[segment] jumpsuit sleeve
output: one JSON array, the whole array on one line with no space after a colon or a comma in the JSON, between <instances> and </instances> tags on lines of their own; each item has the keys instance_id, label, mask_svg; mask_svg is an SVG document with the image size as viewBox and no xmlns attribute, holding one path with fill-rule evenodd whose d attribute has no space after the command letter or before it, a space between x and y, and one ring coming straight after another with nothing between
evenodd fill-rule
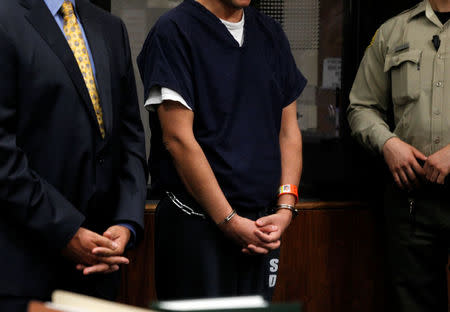
<instances>
[{"instance_id":1,"label":"jumpsuit sleeve","mask_svg":"<svg viewBox=\"0 0 450 312\"><path fill-rule=\"evenodd\" d=\"M148 36L141 52L137 60L140 73L144 86L144 95L146 99L149 97L151 89L156 86L169 89L175 92L181 96L191 110L195 111L191 59L189 53L189 48L187 44L188 38L171 20L163 19L158 21Z\"/></svg>"}]
</instances>

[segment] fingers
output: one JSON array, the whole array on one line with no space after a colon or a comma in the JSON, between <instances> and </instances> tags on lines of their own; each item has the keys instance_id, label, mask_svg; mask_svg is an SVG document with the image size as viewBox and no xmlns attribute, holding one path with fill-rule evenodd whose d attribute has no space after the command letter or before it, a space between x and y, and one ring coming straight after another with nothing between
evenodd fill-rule
<instances>
[{"instance_id":1,"label":"fingers","mask_svg":"<svg viewBox=\"0 0 450 312\"><path fill-rule=\"evenodd\" d=\"M424 166L424 168L425 176L426 180L430 181L431 176L433 172L433 168L431 167L429 162L427 161Z\"/></svg>"},{"instance_id":2,"label":"fingers","mask_svg":"<svg viewBox=\"0 0 450 312\"><path fill-rule=\"evenodd\" d=\"M260 245L250 244L246 247L251 251L252 251L264 249L268 251L273 250L275 250L279 248L281 244L281 240L277 240L273 242Z\"/></svg>"},{"instance_id":3,"label":"fingers","mask_svg":"<svg viewBox=\"0 0 450 312\"><path fill-rule=\"evenodd\" d=\"M273 232L278 231L278 226L274 225L267 225L265 226L259 228L259 229L261 232L269 234Z\"/></svg>"},{"instance_id":4,"label":"fingers","mask_svg":"<svg viewBox=\"0 0 450 312\"><path fill-rule=\"evenodd\" d=\"M417 188L419 186L419 182L414 171L411 167L408 167L405 169L407 177L411 183L412 182Z\"/></svg>"},{"instance_id":5,"label":"fingers","mask_svg":"<svg viewBox=\"0 0 450 312\"><path fill-rule=\"evenodd\" d=\"M110 247L104 246L99 246L92 249L92 253L99 256L118 256L124 254L126 244L128 241L121 236L121 226L113 226L103 233L103 237L113 242ZM117 248L110 248L115 246Z\"/></svg>"},{"instance_id":6,"label":"fingers","mask_svg":"<svg viewBox=\"0 0 450 312\"><path fill-rule=\"evenodd\" d=\"M411 189L411 185L407 177L407 176L403 170L399 170L398 173L400 180L402 184L402 188L405 189Z\"/></svg>"},{"instance_id":7,"label":"fingers","mask_svg":"<svg viewBox=\"0 0 450 312\"><path fill-rule=\"evenodd\" d=\"M268 225L273 224L272 215L270 215L258 219L257 221L256 219L256 225L259 227L264 227Z\"/></svg>"},{"instance_id":8,"label":"fingers","mask_svg":"<svg viewBox=\"0 0 450 312\"><path fill-rule=\"evenodd\" d=\"M420 161L427 162L427 157L417 149L412 146L401 141L394 140L390 140L385 144L386 148L383 148L383 154L397 185L403 189L411 190L415 187L420 186L420 182L419 177L424 177L426 172L419 163Z\"/></svg>"},{"instance_id":9,"label":"fingers","mask_svg":"<svg viewBox=\"0 0 450 312\"><path fill-rule=\"evenodd\" d=\"M118 271L120 267L118 266L120 265L112 265L111 267L110 265L110 270L109 270L104 273L110 273Z\"/></svg>"},{"instance_id":10,"label":"fingers","mask_svg":"<svg viewBox=\"0 0 450 312\"><path fill-rule=\"evenodd\" d=\"M86 267L96 265L100 263L104 263L110 265L120 265L124 264L125 265L129 264L129 259L125 257L119 256L104 257L96 256L90 256L89 261L83 262L83 263L76 266L77 270L82 270Z\"/></svg>"},{"instance_id":11,"label":"fingers","mask_svg":"<svg viewBox=\"0 0 450 312\"><path fill-rule=\"evenodd\" d=\"M100 262L98 258L98 257L95 256L88 252L86 252L84 256L80 258L79 263L81 263L87 266L98 264Z\"/></svg>"},{"instance_id":12,"label":"fingers","mask_svg":"<svg viewBox=\"0 0 450 312\"><path fill-rule=\"evenodd\" d=\"M397 185L402 189L412 190L413 186L418 187L420 186L420 182L417 177L416 173L421 174L425 177L425 172L420 166L417 162L410 164L398 169L392 171L393 178Z\"/></svg>"},{"instance_id":13,"label":"fingers","mask_svg":"<svg viewBox=\"0 0 450 312\"><path fill-rule=\"evenodd\" d=\"M404 187L397 172L393 171L395 172L392 172L393 177L395 182L400 189L404 189Z\"/></svg>"},{"instance_id":14,"label":"fingers","mask_svg":"<svg viewBox=\"0 0 450 312\"><path fill-rule=\"evenodd\" d=\"M88 275L97 273L101 273L105 274L114 272L119 270L119 265L111 265L111 266L104 263L101 263L90 266L87 266L80 264L77 265L76 268L78 271L82 271L83 275Z\"/></svg>"},{"instance_id":15,"label":"fingers","mask_svg":"<svg viewBox=\"0 0 450 312\"><path fill-rule=\"evenodd\" d=\"M111 265L113 265L118 264L116 265L125 264L129 264L129 259L125 258L127 257L115 256L111 256L113 257L98 257L99 262L105 263Z\"/></svg>"},{"instance_id":16,"label":"fingers","mask_svg":"<svg viewBox=\"0 0 450 312\"><path fill-rule=\"evenodd\" d=\"M114 233L110 230L108 230L104 232L103 235L105 237L111 240L114 240L115 238Z\"/></svg>"},{"instance_id":17,"label":"fingers","mask_svg":"<svg viewBox=\"0 0 450 312\"><path fill-rule=\"evenodd\" d=\"M426 161L424 168L425 173L425 177L428 181L432 183L443 184L445 183L445 179L447 175L447 171L438 164L440 163L431 157Z\"/></svg>"},{"instance_id":18,"label":"fingers","mask_svg":"<svg viewBox=\"0 0 450 312\"><path fill-rule=\"evenodd\" d=\"M247 246L247 249L253 254L266 254L270 251L268 249L261 247L256 246L252 244L251 244Z\"/></svg>"},{"instance_id":19,"label":"fingers","mask_svg":"<svg viewBox=\"0 0 450 312\"><path fill-rule=\"evenodd\" d=\"M83 271L87 266L82 264L78 264L77 263L76 268L78 271Z\"/></svg>"},{"instance_id":20,"label":"fingers","mask_svg":"<svg viewBox=\"0 0 450 312\"><path fill-rule=\"evenodd\" d=\"M246 249L245 247L242 251L245 253L247 253L243 251L249 251L250 254L266 254L270 251L275 250L279 248L281 244L281 242L282 241L278 240L275 242L271 243L260 246L257 246L253 244L249 244Z\"/></svg>"},{"instance_id":21,"label":"fingers","mask_svg":"<svg viewBox=\"0 0 450 312\"><path fill-rule=\"evenodd\" d=\"M427 159L427 157L421 152L415 148L411 146L412 148L413 153L415 157L416 158L422 160L422 161L426 161Z\"/></svg>"},{"instance_id":22,"label":"fingers","mask_svg":"<svg viewBox=\"0 0 450 312\"><path fill-rule=\"evenodd\" d=\"M439 174L438 179L437 177L436 183L439 184L443 185L445 182L446 175L442 174Z\"/></svg>"},{"instance_id":23,"label":"fingers","mask_svg":"<svg viewBox=\"0 0 450 312\"><path fill-rule=\"evenodd\" d=\"M103 236L107 237L108 239L115 240L120 237L124 227L119 225L115 225L110 227L103 233Z\"/></svg>"},{"instance_id":24,"label":"fingers","mask_svg":"<svg viewBox=\"0 0 450 312\"><path fill-rule=\"evenodd\" d=\"M280 231L276 232L272 232L269 234L263 232L259 230L257 230L256 229L255 234L262 242L267 243L271 243L275 242L279 240L281 236L281 232Z\"/></svg>"},{"instance_id":25,"label":"fingers","mask_svg":"<svg viewBox=\"0 0 450 312\"><path fill-rule=\"evenodd\" d=\"M433 182L432 178L435 174L436 169L427 162L425 165L425 177L428 181Z\"/></svg>"},{"instance_id":26,"label":"fingers","mask_svg":"<svg viewBox=\"0 0 450 312\"><path fill-rule=\"evenodd\" d=\"M104 237L97 234L96 235L93 241L93 242L98 245L96 246L108 248L112 250L116 250L119 247L117 243L105 237Z\"/></svg>"},{"instance_id":27,"label":"fingers","mask_svg":"<svg viewBox=\"0 0 450 312\"><path fill-rule=\"evenodd\" d=\"M439 170L438 171L435 167L430 175L430 182L434 183L436 182L438 177L440 173Z\"/></svg>"},{"instance_id":28,"label":"fingers","mask_svg":"<svg viewBox=\"0 0 450 312\"><path fill-rule=\"evenodd\" d=\"M114 272L119 270L119 266L118 265L114 265L110 266L110 265L103 263L101 263L90 267L88 267L83 270L83 274L86 275L97 274L101 273L106 274Z\"/></svg>"},{"instance_id":29,"label":"fingers","mask_svg":"<svg viewBox=\"0 0 450 312\"><path fill-rule=\"evenodd\" d=\"M87 267L83 270L83 274L86 275L94 274L97 273L101 273L105 272L110 269L110 267L109 265L104 263L100 263L89 267Z\"/></svg>"},{"instance_id":30,"label":"fingers","mask_svg":"<svg viewBox=\"0 0 450 312\"><path fill-rule=\"evenodd\" d=\"M103 257L118 256L122 255L123 252L119 249L115 250L115 251L108 248L102 247L97 247L92 250L92 254Z\"/></svg>"},{"instance_id":31,"label":"fingers","mask_svg":"<svg viewBox=\"0 0 450 312\"><path fill-rule=\"evenodd\" d=\"M269 250L275 250L279 248L281 244L281 242L282 241L278 240L277 241L264 245L264 249L265 248Z\"/></svg>"},{"instance_id":32,"label":"fingers","mask_svg":"<svg viewBox=\"0 0 450 312\"><path fill-rule=\"evenodd\" d=\"M422 168L418 162L416 161L415 161L411 164L414 171L416 173L420 176L423 177L425 176L425 167ZM425 164L426 166L426 163Z\"/></svg>"}]
</instances>

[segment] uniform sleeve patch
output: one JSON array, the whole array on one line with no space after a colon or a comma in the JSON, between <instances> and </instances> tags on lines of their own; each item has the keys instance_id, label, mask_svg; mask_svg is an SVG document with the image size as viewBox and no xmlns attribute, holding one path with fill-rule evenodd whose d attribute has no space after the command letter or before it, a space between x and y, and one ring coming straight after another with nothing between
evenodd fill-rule
<instances>
[{"instance_id":1,"label":"uniform sleeve patch","mask_svg":"<svg viewBox=\"0 0 450 312\"><path fill-rule=\"evenodd\" d=\"M377 30L374 35L368 47L371 47L375 41L376 37L378 33L378 30Z\"/></svg>"}]
</instances>

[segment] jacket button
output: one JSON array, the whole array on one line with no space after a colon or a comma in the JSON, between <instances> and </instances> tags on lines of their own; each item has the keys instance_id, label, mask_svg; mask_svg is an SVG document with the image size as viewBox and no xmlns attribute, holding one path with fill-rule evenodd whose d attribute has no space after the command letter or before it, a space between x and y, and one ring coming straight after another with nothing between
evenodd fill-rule
<instances>
[{"instance_id":1,"label":"jacket button","mask_svg":"<svg viewBox=\"0 0 450 312\"><path fill-rule=\"evenodd\" d=\"M102 158L101 157L98 161L99 164L103 164L104 163L104 159Z\"/></svg>"}]
</instances>

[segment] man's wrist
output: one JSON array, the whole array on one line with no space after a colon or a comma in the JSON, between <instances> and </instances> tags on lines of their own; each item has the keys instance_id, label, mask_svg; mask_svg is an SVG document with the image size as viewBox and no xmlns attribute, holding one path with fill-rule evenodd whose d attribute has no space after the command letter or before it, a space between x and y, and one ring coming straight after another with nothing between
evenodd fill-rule
<instances>
[{"instance_id":1,"label":"man's wrist","mask_svg":"<svg viewBox=\"0 0 450 312\"><path fill-rule=\"evenodd\" d=\"M117 226L120 226L128 230L129 234L129 238L126 247L126 249L133 248L136 242L136 231L134 226L130 223L122 222L124 223L118 223Z\"/></svg>"},{"instance_id":2,"label":"man's wrist","mask_svg":"<svg viewBox=\"0 0 450 312\"><path fill-rule=\"evenodd\" d=\"M232 230L236 225L239 221L240 216L236 213L235 213L233 217L227 222L221 224L217 224L218 228L223 231L226 232L232 231Z\"/></svg>"},{"instance_id":3,"label":"man's wrist","mask_svg":"<svg viewBox=\"0 0 450 312\"><path fill-rule=\"evenodd\" d=\"M298 215L298 212L294 205L282 204L277 204L274 209L276 214L288 216L292 219Z\"/></svg>"},{"instance_id":4,"label":"man's wrist","mask_svg":"<svg viewBox=\"0 0 450 312\"><path fill-rule=\"evenodd\" d=\"M296 196L292 194L284 194L279 197L278 198L277 204L284 204L291 205L295 205L296 201Z\"/></svg>"},{"instance_id":5,"label":"man's wrist","mask_svg":"<svg viewBox=\"0 0 450 312\"><path fill-rule=\"evenodd\" d=\"M394 140L392 139L397 139L401 140L395 135L393 134L390 136L388 136L381 140L380 142L381 142L380 146L381 146L380 150L381 154L384 154L386 145L388 142Z\"/></svg>"},{"instance_id":6,"label":"man's wrist","mask_svg":"<svg viewBox=\"0 0 450 312\"><path fill-rule=\"evenodd\" d=\"M231 220L236 214L236 210L233 209L229 214L216 224L219 226L223 225L231 221Z\"/></svg>"}]
</instances>

